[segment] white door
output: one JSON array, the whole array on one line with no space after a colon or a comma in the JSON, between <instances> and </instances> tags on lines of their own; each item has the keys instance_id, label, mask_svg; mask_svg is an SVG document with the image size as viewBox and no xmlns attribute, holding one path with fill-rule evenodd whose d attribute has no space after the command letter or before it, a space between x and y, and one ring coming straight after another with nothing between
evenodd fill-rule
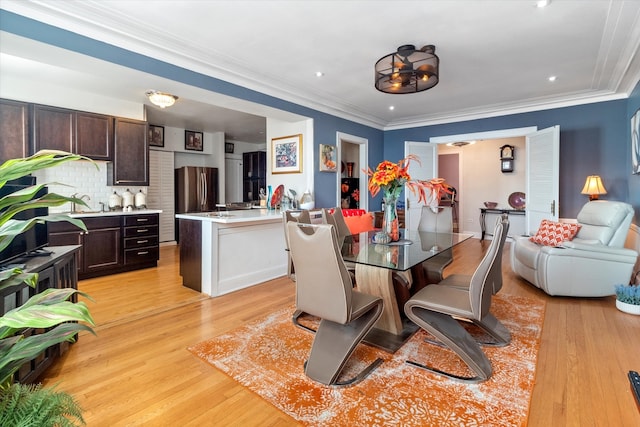
<instances>
[{"instance_id":1,"label":"white door","mask_svg":"<svg viewBox=\"0 0 640 427\"><path fill-rule=\"evenodd\" d=\"M149 150L149 186L147 190L147 204L149 208L163 210L159 215L159 242L175 241L175 218L174 161L174 155L172 151Z\"/></svg>"},{"instance_id":2,"label":"white door","mask_svg":"<svg viewBox=\"0 0 640 427\"><path fill-rule=\"evenodd\" d=\"M243 201L242 190L242 177L243 169L242 160L239 159L225 158L225 195L224 202L239 202Z\"/></svg>"},{"instance_id":3,"label":"white door","mask_svg":"<svg viewBox=\"0 0 640 427\"><path fill-rule=\"evenodd\" d=\"M437 176L437 144L422 142L405 141L405 157L411 154L415 155L420 159L420 164L411 161L408 172L412 179L427 180L431 179ZM416 230L419 222L423 203L418 202L418 197L412 191L405 187L405 228L412 230Z\"/></svg>"},{"instance_id":4,"label":"white door","mask_svg":"<svg viewBox=\"0 0 640 427\"><path fill-rule=\"evenodd\" d=\"M526 217L526 234L535 234L542 219L558 220L559 180L559 126L555 126L526 135L527 166Z\"/></svg>"}]
</instances>

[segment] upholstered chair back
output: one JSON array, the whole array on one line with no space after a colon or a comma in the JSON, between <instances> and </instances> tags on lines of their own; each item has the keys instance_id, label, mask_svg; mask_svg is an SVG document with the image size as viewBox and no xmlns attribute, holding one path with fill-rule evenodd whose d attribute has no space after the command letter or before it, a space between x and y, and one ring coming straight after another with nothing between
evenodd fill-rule
<instances>
[{"instance_id":1,"label":"upholstered chair back","mask_svg":"<svg viewBox=\"0 0 640 427\"><path fill-rule=\"evenodd\" d=\"M471 278L469 289L469 295L472 311L476 319L480 319L489 313L493 291L493 282L497 274L501 274L501 271L495 272L497 258L502 256L502 247L501 242L508 226L508 220L497 221L493 237L485 255Z\"/></svg>"},{"instance_id":2,"label":"upholstered chair back","mask_svg":"<svg viewBox=\"0 0 640 427\"><path fill-rule=\"evenodd\" d=\"M602 244L608 246L622 248L624 245L634 213L632 206L626 203L614 201L599 201L591 201L585 204L577 216L577 220L581 227L574 240L577 242L584 241L597 241Z\"/></svg>"},{"instance_id":3,"label":"upholstered chair back","mask_svg":"<svg viewBox=\"0 0 640 427\"><path fill-rule=\"evenodd\" d=\"M347 323L351 320L352 284L350 276L343 261L334 226L329 224L309 225L291 222L287 224L291 254L296 270L296 309L324 319L343 324Z\"/></svg>"},{"instance_id":4,"label":"upholstered chair back","mask_svg":"<svg viewBox=\"0 0 640 427\"><path fill-rule=\"evenodd\" d=\"M418 225L418 231L435 232L444 232L451 233L453 230L453 221L452 208L451 206L441 207L436 207L434 212L430 206L422 206L421 215Z\"/></svg>"}]
</instances>

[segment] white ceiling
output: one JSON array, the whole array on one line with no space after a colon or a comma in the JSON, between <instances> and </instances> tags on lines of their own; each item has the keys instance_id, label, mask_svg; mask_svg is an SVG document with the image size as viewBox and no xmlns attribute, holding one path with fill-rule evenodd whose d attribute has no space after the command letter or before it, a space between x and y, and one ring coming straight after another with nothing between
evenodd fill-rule
<instances>
[{"instance_id":1,"label":"white ceiling","mask_svg":"<svg viewBox=\"0 0 640 427\"><path fill-rule=\"evenodd\" d=\"M392 129L456 121L586 103L627 97L640 78L640 1L598 0L554 0L547 8L539 9L533 0L351 1L247 1L167 0L152 2L142 0L78 1L63 0L35 1L2 0L1 8L161 60L380 129ZM112 67L104 93L143 103L145 90L173 91L181 99L168 110L149 109L149 120L170 126L225 132L233 139L249 142L264 142L265 112L213 96L196 96L184 87L120 67ZM440 83L430 90L416 94L394 95L378 92L373 85L374 62L405 44L434 44L440 60ZM11 49L4 36L0 51L22 56L25 49ZM81 65L57 64L66 68L86 69ZM324 77L316 78L315 71L324 71ZM558 77L553 84L547 80L551 75ZM236 110L252 112L248 117Z\"/></svg>"}]
</instances>

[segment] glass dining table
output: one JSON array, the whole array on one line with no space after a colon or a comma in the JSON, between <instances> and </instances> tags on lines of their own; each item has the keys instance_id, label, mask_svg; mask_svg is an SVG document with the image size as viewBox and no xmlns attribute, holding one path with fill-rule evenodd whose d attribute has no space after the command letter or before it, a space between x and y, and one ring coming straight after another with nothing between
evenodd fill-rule
<instances>
[{"instance_id":1,"label":"glass dining table","mask_svg":"<svg viewBox=\"0 0 640 427\"><path fill-rule=\"evenodd\" d=\"M372 243L377 230L345 237L342 247L343 260L355 263L356 284L359 291L381 297L384 302L383 313L373 329L365 339L366 342L390 352L394 352L417 330L417 326L401 315L404 307L399 307L395 295L392 276L393 272L402 272L411 281L411 269L432 257L444 252L474 235L466 233L441 233L401 230L401 241L388 244Z\"/></svg>"}]
</instances>

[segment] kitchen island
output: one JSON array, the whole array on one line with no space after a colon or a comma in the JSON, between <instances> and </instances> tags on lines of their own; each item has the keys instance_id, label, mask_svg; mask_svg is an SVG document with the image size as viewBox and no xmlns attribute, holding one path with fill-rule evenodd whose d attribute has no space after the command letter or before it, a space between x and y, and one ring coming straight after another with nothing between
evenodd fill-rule
<instances>
[{"instance_id":1,"label":"kitchen island","mask_svg":"<svg viewBox=\"0 0 640 427\"><path fill-rule=\"evenodd\" d=\"M218 296L285 275L287 270L287 260L281 211L262 209L248 209L232 211L177 214L176 217L179 221L180 251L180 273L183 279L183 285L211 296Z\"/></svg>"}]
</instances>

